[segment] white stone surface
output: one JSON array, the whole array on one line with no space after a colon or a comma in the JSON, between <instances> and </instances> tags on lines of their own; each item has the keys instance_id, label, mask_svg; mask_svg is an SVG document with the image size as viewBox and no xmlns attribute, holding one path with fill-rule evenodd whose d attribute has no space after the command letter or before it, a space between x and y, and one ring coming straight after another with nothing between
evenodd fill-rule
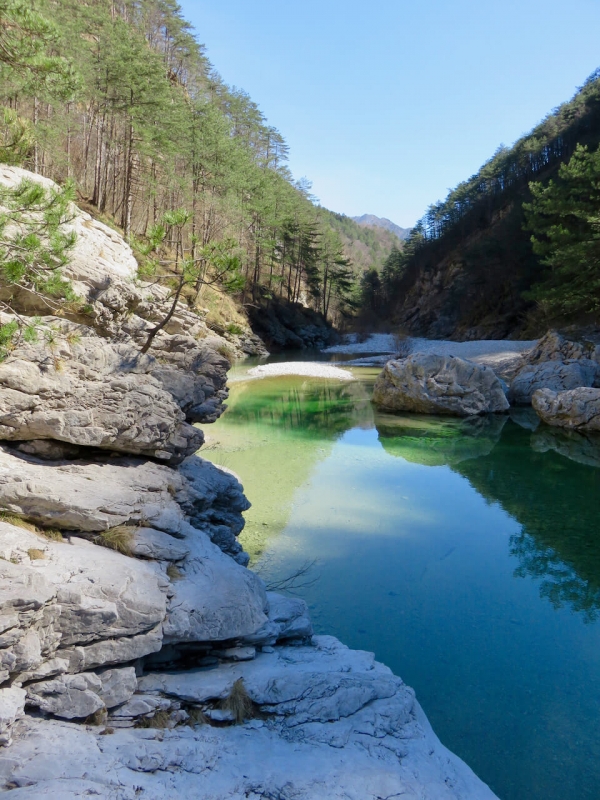
<instances>
[{"instance_id":1,"label":"white stone surface","mask_svg":"<svg viewBox=\"0 0 600 800\"><path fill-rule=\"evenodd\" d=\"M139 349L131 344L114 344L98 337L92 329L58 321L56 325L65 330L65 337L55 334L57 341L51 357L41 332L36 343L21 343L0 365L0 440L56 440L86 447L97 447L177 463L200 448L204 440L202 432L188 423L178 401L151 372L158 366L155 357L140 354ZM80 338L69 344L69 332Z\"/></svg>"},{"instance_id":2,"label":"white stone surface","mask_svg":"<svg viewBox=\"0 0 600 800\"><path fill-rule=\"evenodd\" d=\"M262 365L249 369L245 378L264 378L282 376L299 376L315 378L332 379L345 381L354 380L354 377L350 371L346 370L319 362L285 362Z\"/></svg>"},{"instance_id":3,"label":"white stone surface","mask_svg":"<svg viewBox=\"0 0 600 800\"><path fill-rule=\"evenodd\" d=\"M7 745L11 743L11 730L16 720L24 716L24 709L26 696L26 692L20 688L14 687L0 688L0 745Z\"/></svg>"},{"instance_id":4,"label":"white stone surface","mask_svg":"<svg viewBox=\"0 0 600 800\"><path fill-rule=\"evenodd\" d=\"M429 354L416 354L405 359L389 361L377 379L373 393L373 404L387 410L467 416L504 411L509 408L503 386L491 368L455 357Z\"/></svg>"},{"instance_id":5,"label":"white stone surface","mask_svg":"<svg viewBox=\"0 0 600 800\"><path fill-rule=\"evenodd\" d=\"M105 282L107 277L115 276L129 281L135 277L138 265L131 249L122 236L106 225L94 219L87 213L72 205L72 220L64 226L66 231L74 231L77 235L76 243L70 254L69 264L65 272L71 279L100 286ZM42 184L47 189L59 188L52 180L15 166L0 165L0 183L5 186L15 187L25 179Z\"/></svg>"},{"instance_id":6,"label":"white stone surface","mask_svg":"<svg viewBox=\"0 0 600 800\"><path fill-rule=\"evenodd\" d=\"M414 337L396 337L391 334L372 334L364 341L358 343L356 334L350 334L345 339L343 343L326 348L323 352L329 353L364 354L369 353L396 354L400 348L408 354L421 353L431 353L439 355L451 355L466 359L491 355L506 357L529 351L537 341L495 340L481 340L461 342L456 342L449 340L436 340Z\"/></svg>"},{"instance_id":7,"label":"white stone surface","mask_svg":"<svg viewBox=\"0 0 600 800\"><path fill-rule=\"evenodd\" d=\"M549 425L579 431L600 432L600 389L583 387L566 391L556 392L546 389L541 389L535 392L532 399L533 407L543 422Z\"/></svg>"},{"instance_id":8,"label":"white stone surface","mask_svg":"<svg viewBox=\"0 0 600 800\"><path fill-rule=\"evenodd\" d=\"M96 730L57 721L26 720L10 751L10 758L0 761L0 779L11 780L15 798L78 797L94 793L101 798L144 798L166 800L185 797L194 800L269 800L276 797L294 800L378 800L400 796L417 800L494 800L495 796L464 763L442 746L431 729L411 690L368 653L349 650L331 637L317 637L316 647L278 648L274 654L258 656L256 660L178 676L148 676L140 682L146 687L138 710L152 708L152 692L166 692L178 699L222 698L237 675L243 677L248 690L270 713L263 719L253 719L240 726L215 727L208 725L163 730L119 728L110 736Z\"/></svg>"},{"instance_id":9,"label":"white stone surface","mask_svg":"<svg viewBox=\"0 0 600 800\"><path fill-rule=\"evenodd\" d=\"M511 384L508 396L511 403L519 405L526 405L531 404L533 394L539 389L548 389L557 392L583 387L592 387L599 371L598 364L590 359L582 358L575 360L553 360L525 365L517 372Z\"/></svg>"}]
</instances>

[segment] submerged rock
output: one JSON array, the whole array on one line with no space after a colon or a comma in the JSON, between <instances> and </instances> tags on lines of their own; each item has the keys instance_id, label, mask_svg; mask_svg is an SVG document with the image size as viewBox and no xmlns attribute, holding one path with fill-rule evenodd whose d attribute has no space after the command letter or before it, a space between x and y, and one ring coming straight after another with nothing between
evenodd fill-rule
<instances>
[{"instance_id":1,"label":"submerged rock","mask_svg":"<svg viewBox=\"0 0 600 800\"><path fill-rule=\"evenodd\" d=\"M385 410L463 416L506 411L509 407L502 384L491 368L451 356L440 356L432 354L416 354L405 359L389 361L375 383L373 398L375 405Z\"/></svg>"}]
</instances>

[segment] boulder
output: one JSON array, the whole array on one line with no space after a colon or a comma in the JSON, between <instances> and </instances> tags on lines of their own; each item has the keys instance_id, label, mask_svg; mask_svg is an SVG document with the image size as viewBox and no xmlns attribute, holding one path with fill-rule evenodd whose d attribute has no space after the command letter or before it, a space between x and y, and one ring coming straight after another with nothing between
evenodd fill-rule
<instances>
[{"instance_id":1,"label":"boulder","mask_svg":"<svg viewBox=\"0 0 600 800\"><path fill-rule=\"evenodd\" d=\"M405 359L389 361L375 383L373 401L375 405L385 410L463 416L506 411L509 407L502 384L491 368L455 357L430 354L416 354Z\"/></svg>"},{"instance_id":2,"label":"boulder","mask_svg":"<svg viewBox=\"0 0 600 800\"><path fill-rule=\"evenodd\" d=\"M268 621L252 635L244 637L243 641L249 645L268 646L281 642L292 640L309 640L313 634L313 628L306 602L300 598L288 597L275 592L267 592L268 607L267 611Z\"/></svg>"},{"instance_id":3,"label":"boulder","mask_svg":"<svg viewBox=\"0 0 600 800\"><path fill-rule=\"evenodd\" d=\"M23 343L0 365L0 439L12 441L55 440L71 444L151 457L171 463L177 463L200 447L204 439L202 432L188 423L178 402L160 379L151 374L158 366L154 357L140 355L139 350L130 344L113 344L99 338L91 329L62 322L51 352L44 340L31 344Z\"/></svg>"},{"instance_id":4,"label":"boulder","mask_svg":"<svg viewBox=\"0 0 600 800\"><path fill-rule=\"evenodd\" d=\"M543 422L553 426L582 431L600 431L600 389L584 387L566 391L556 392L546 389L536 391L532 399L533 407Z\"/></svg>"},{"instance_id":5,"label":"boulder","mask_svg":"<svg viewBox=\"0 0 600 800\"><path fill-rule=\"evenodd\" d=\"M185 543L171 535L148 527L133 528L131 547L131 554L137 557L154 560L179 561L184 559L191 552Z\"/></svg>"},{"instance_id":6,"label":"boulder","mask_svg":"<svg viewBox=\"0 0 600 800\"><path fill-rule=\"evenodd\" d=\"M588 359L600 362L600 347L590 342L583 343L569 340L555 331L548 331L537 343L527 355L523 363L533 365L549 361L558 361Z\"/></svg>"},{"instance_id":7,"label":"boulder","mask_svg":"<svg viewBox=\"0 0 600 800\"><path fill-rule=\"evenodd\" d=\"M104 709L110 709L127 702L133 695L137 688L137 680L133 666L124 668L108 670L98 674L92 672L61 676L52 680L29 684L27 688L27 704L38 708L42 711L64 719L73 719L84 718Z\"/></svg>"},{"instance_id":8,"label":"boulder","mask_svg":"<svg viewBox=\"0 0 600 800\"><path fill-rule=\"evenodd\" d=\"M66 719L75 719L87 717L104 708L104 703L100 696L102 685L100 678L93 673L83 673L74 675L64 675L52 680L30 684L27 689L27 704L37 707L42 711Z\"/></svg>"},{"instance_id":9,"label":"boulder","mask_svg":"<svg viewBox=\"0 0 600 800\"><path fill-rule=\"evenodd\" d=\"M263 584L256 574L241 566L224 553L204 535L188 524L184 524L181 531L190 550L188 557L178 567L179 574L172 581L167 617L163 626L165 643L206 642L222 641L252 635L266 623L267 601Z\"/></svg>"},{"instance_id":10,"label":"boulder","mask_svg":"<svg viewBox=\"0 0 600 800\"><path fill-rule=\"evenodd\" d=\"M512 381L508 395L509 401L517 405L527 405L531 404L533 394L540 389L549 389L556 392L582 387L590 387L594 385L600 366L595 362L586 358L581 358L577 360L564 360L554 359L525 365L517 373Z\"/></svg>"}]
</instances>

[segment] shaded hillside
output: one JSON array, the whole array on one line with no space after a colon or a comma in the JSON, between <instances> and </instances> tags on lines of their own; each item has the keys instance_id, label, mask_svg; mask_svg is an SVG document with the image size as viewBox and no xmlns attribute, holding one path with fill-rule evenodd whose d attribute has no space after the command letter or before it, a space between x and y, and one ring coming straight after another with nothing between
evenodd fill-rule
<instances>
[{"instance_id":1,"label":"shaded hillside","mask_svg":"<svg viewBox=\"0 0 600 800\"><path fill-rule=\"evenodd\" d=\"M401 240L408 238L411 228L403 228L386 218L381 218L371 214L364 214L360 216L352 217L353 220L362 226L366 226L382 228L390 231L396 235Z\"/></svg>"},{"instance_id":2,"label":"shaded hillside","mask_svg":"<svg viewBox=\"0 0 600 800\"><path fill-rule=\"evenodd\" d=\"M406 244L403 268L390 290L389 312L399 324L412 333L440 338L452 336L460 338L498 338L542 330L550 322L535 304L527 299L529 290L545 280L546 272L532 248L530 232L524 229L526 215L522 205L531 200L530 182L546 182L557 175L560 166L568 161L579 143L595 149L600 141L600 71L592 75L572 99L555 110L528 134L519 139L511 148L501 147L476 175L456 187L445 200L432 205L412 231Z\"/></svg>"}]
</instances>

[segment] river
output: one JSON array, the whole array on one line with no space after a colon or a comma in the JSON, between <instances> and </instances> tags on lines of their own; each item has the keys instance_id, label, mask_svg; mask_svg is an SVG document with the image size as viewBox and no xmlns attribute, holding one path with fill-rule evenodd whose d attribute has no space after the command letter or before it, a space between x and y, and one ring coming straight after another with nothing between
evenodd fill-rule
<instances>
[{"instance_id":1,"label":"river","mask_svg":"<svg viewBox=\"0 0 600 800\"><path fill-rule=\"evenodd\" d=\"M253 505L241 538L256 570L273 586L304 568L290 589L308 602L317 633L334 634L351 647L372 651L415 690L438 736L505 800L598 800L600 787L600 443L539 425L526 409L515 414L470 420L378 413L369 404L376 369L352 369L356 380L347 383L290 376L243 381L246 365L234 370L228 411L210 428L202 456L237 472Z\"/></svg>"}]
</instances>

